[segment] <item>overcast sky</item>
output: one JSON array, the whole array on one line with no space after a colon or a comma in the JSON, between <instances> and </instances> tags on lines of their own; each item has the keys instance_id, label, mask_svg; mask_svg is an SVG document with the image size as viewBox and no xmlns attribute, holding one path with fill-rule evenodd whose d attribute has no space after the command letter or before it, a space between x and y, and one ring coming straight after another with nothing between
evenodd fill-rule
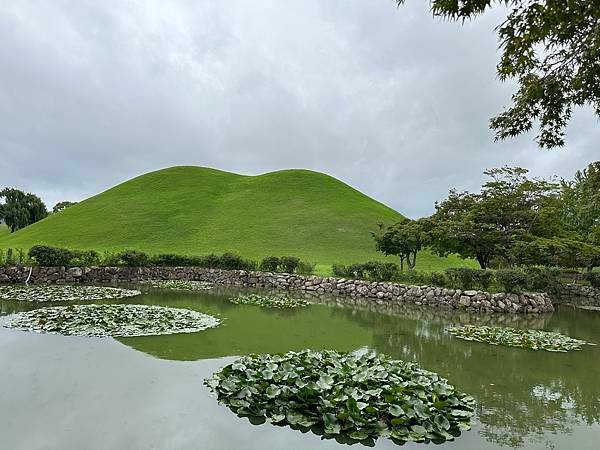
<instances>
[{"instance_id":1,"label":"overcast sky","mask_svg":"<svg viewBox=\"0 0 600 450\"><path fill-rule=\"evenodd\" d=\"M566 149L548 152L536 149L534 134L495 144L487 120L508 104L514 85L500 83L496 77L497 41L493 29L503 18L501 8L465 26L431 18L426 0L408 0L404 8L395 8L393 0L216 0L165 1L85 0L13 1L0 3L0 186L14 186L39 194L50 207L59 200L80 200L143 172L175 165L201 165L246 174L257 174L285 168L306 168L330 174L413 218L431 213L434 201L445 197L449 188L476 189L483 181L482 170L508 164L529 167L534 175L571 177L575 170L600 157L600 125L589 109L576 113L568 132Z\"/></svg>"}]
</instances>

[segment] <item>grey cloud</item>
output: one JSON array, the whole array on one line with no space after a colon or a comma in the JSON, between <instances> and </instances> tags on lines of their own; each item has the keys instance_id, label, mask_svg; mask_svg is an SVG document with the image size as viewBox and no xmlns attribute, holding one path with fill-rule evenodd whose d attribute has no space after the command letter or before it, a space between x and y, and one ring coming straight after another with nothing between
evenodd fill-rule
<instances>
[{"instance_id":1,"label":"grey cloud","mask_svg":"<svg viewBox=\"0 0 600 450\"><path fill-rule=\"evenodd\" d=\"M143 172L173 165L201 165L250 174L292 167L309 168L331 174L414 218L431 212L435 200L442 198L450 187L477 189L484 169L506 164L524 165L539 177L554 174L567 177L599 156L600 129L590 110L577 113L569 129L567 149L551 152L536 150L532 135L495 144L487 121L508 103L513 85L496 80L497 44L493 28L502 19L501 11L490 12L480 20L462 25L432 19L426 1L414 0L398 10L392 0L204 1L200 2L64 1L50 2L13 2L0 6L0 185L14 185L41 194L49 205L64 199L81 199Z\"/></svg>"}]
</instances>

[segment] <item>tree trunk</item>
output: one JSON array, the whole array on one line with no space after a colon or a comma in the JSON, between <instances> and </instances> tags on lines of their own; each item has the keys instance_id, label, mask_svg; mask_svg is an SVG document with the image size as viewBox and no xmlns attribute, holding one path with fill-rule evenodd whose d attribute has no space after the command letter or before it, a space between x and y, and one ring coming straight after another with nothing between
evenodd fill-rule
<instances>
[{"instance_id":1,"label":"tree trunk","mask_svg":"<svg viewBox=\"0 0 600 450\"><path fill-rule=\"evenodd\" d=\"M413 252L412 254L413 256L412 263L410 257L410 252L407 256L407 263L408 269L409 271L413 271L416 264L416 260L417 252Z\"/></svg>"},{"instance_id":2,"label":"tree trunk","mask_svg":"<svg viewBox=\"0 0 600 450\"><path fill-rule=\"evenodd\" d=\"M481 269L484 270L487 268L487 264L488 262L486 257L484 256L486 255L478 254L476 257Z\"/></svg>"},{"instance_id":3,"label":"tree trunk","mask_svg":"<svg viewBox=\"0 0 600 450\"><path fill-rule=\"evenodd\" d=\"M404 270L404 256L400 256L400 264L401 274Z\"/></svg>"}]
</instances>

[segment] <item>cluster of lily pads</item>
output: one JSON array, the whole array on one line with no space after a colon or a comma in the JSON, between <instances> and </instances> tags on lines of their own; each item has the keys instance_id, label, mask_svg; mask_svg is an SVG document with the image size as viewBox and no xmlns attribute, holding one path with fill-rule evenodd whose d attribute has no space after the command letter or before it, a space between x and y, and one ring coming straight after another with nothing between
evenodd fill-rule
<instances>
[{"instance_id":1,"label":"cluster of lily pads","mask_svg":"<svg viewBox=\"0 0 600 450\"><path fill-rule=\"evenodd\" d=\"M125 289L112 287L80 285L67 285L54 284L50 285L8 285L0 286L0 300L10 300L40 302L63 301L93 301L107 299L116 299L136 296L142 293L137 290Z\"/></svg>"},{"instance_id":2,"label":"cluster of lily pads","mask_svg":"<svg viewBox=\"0 0 600 450\"><path fill-rule=\"evenodd\" d=\"M317 351L305 350L300 352L290 352L280 355L252 355L241 358L221 369L205 382L220 401L239 415L280 425L289 425L294 428L309 429L318 434L344 442L373 443L378 437L386 437L400 444L410 441L440 443L452 439L470 428L470 420L474 412L474 399L458 391L444 379L434 373L421 369L416 364L392 359L384 355L367 352L341 353L334 351Z\"/></svg>"},{"instance_id":3,"label":"cluster of lily pads","mask_svg":"<svg viewBox=\"0 0 600 450\"><path fill-rule=\"evenodd\" d=\"M480 326L466 325L464 326L448 328L447 331L453 335L464 340L480 342L495 345L501 345L554 352L565 352L573 350L581 350L582 345L596 345L585 341L572 338L558 333L539 330L524 330L506 327Z\"/></svg>"},{"instance_id":4,"label":"cluster of lily pads","mask_svg":"<svg viewBox=\"0 0 600 450\"><path fill-rule=\"evenodd\" d=\"M178 290L208 290L213 288L215 286L211 283L202 281L180 280L151 280L142 282L142 283L150 285L151 287L167 289Z\"/></svg>"},{"instance_id":5,"label":"cluster of lily pads","mask_svg":"<svg viewBox=\"0 0 600 450\"><path fill-rule=\"evenodd\" d=\"M17 313L4 323L5 327L19 330L68 335L103 337L109 336L118 337L159 335L181 333L192 333L215 327L220 323L219 319L196 311L158 306L122 304L87 304L44 308Z\"/></svg>"},{"instance_id":6,"label":"cluster of lily pads","mask_svg":"<svg viewBox=\"0 0 600 450\"><path fill-rule=\"evenodd\" d=\"M247 295L240 295L230 298L230 302L235 304L252 305L271 308L295 308L308 306L311 303L302 299L289 297L281 295L276 296L252 294Z\"/></svg>"}]
</instances>

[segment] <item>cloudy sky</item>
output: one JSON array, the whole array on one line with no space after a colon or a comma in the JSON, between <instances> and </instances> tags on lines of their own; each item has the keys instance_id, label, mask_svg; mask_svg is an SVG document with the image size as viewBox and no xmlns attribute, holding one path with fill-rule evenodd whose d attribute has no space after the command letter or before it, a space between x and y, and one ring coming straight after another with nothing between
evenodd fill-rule
<instances>
[{"instance_id":1,"label":"cloudy sky","mask_svg":"<svg viewBox=\"0 0 600 450\"><path fill-rule=\"evenodd\" d=\"M487 120L508 104L514 85L500 83L496 78L497 42L493 29L502 19L503 10L492 11L478 21L463 25L432 19L426 0L410 0L399 10L392 0L198 0L182 1L146 0L85 0L13 1L0 4L0 183L38 193L50 207L59 200L80 200L143 172L175 165L202 165L245 174L257 174L285 168L306 168L329 173L413 218L427 214L450 187L475 190L482 182L482 170L507 164L526 166L537 176L559 175L570 178L575 170L600 157L600 125L589 109L576 113L568 132L567 148L549 152L536 149L533 134L503 143L494 143Z\"/></svg>"}]
</instances>

